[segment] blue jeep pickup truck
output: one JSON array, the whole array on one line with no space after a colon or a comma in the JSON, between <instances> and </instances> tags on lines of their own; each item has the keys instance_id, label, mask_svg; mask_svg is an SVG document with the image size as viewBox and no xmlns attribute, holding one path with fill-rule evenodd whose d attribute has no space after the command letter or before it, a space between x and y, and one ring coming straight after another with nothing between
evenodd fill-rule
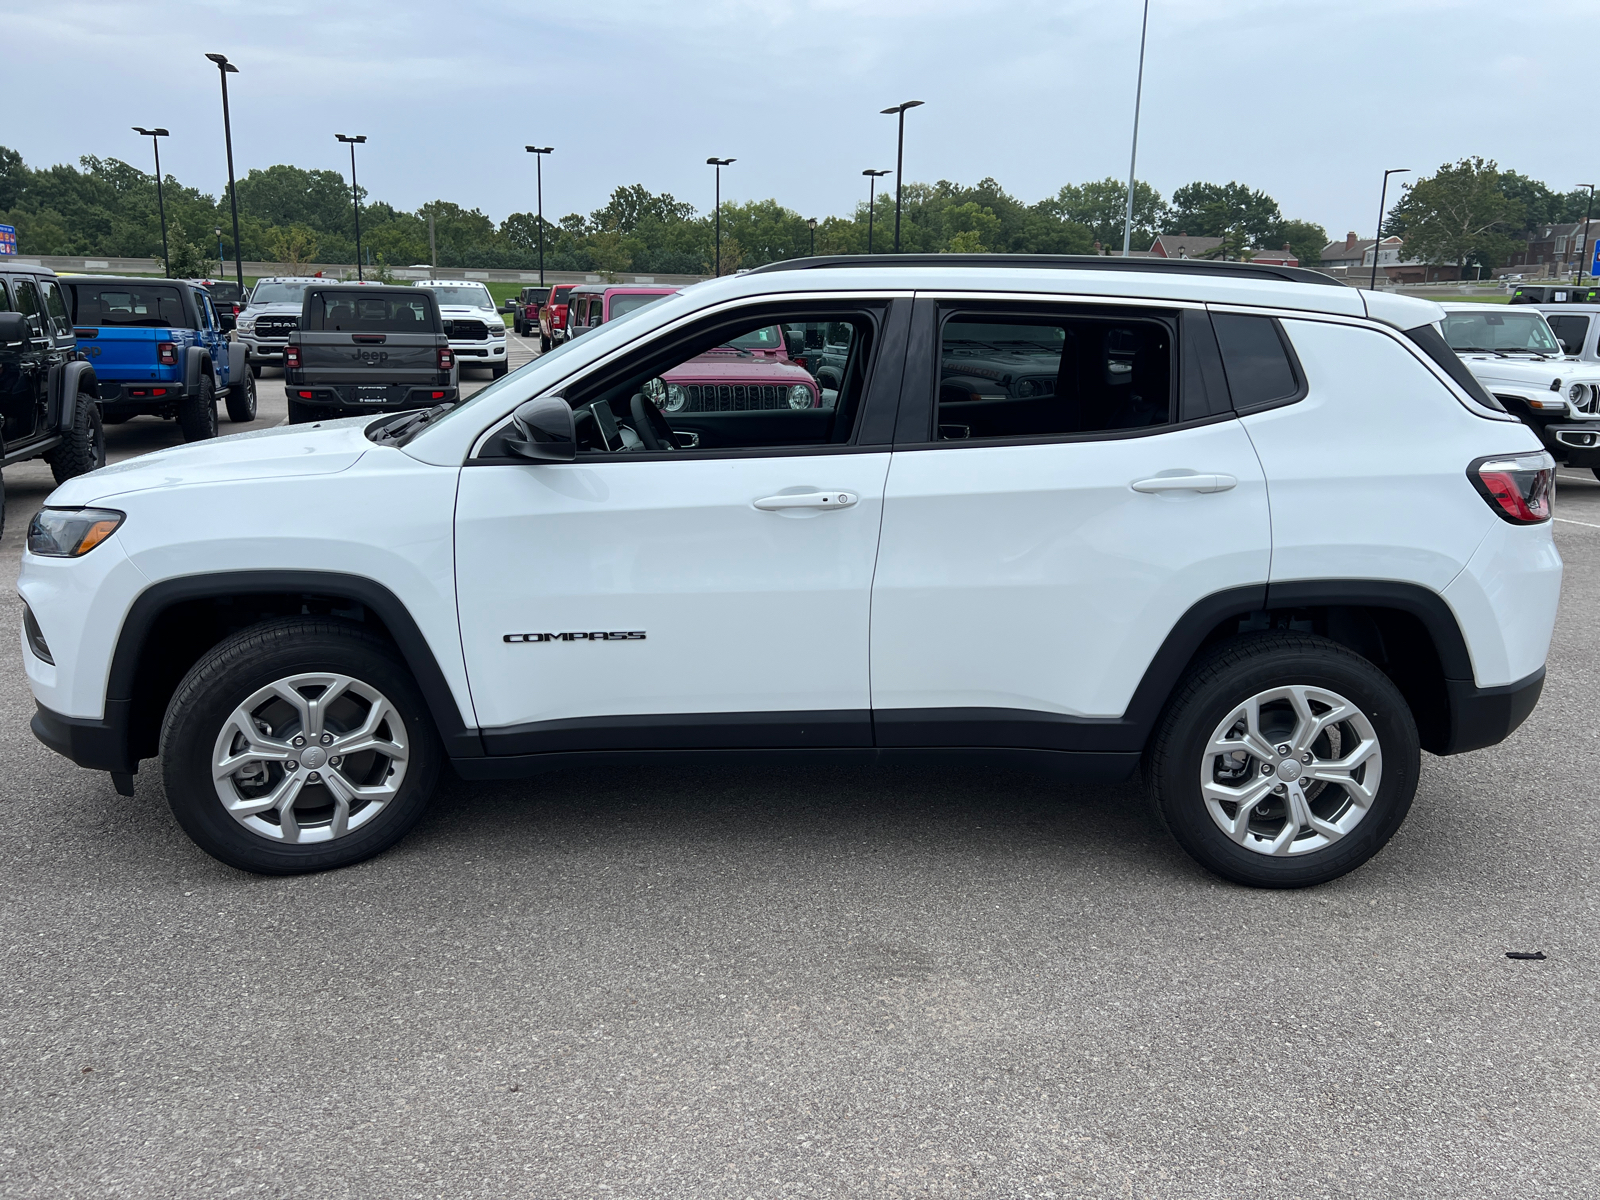
<instances>
[{"instance_id":1,"label":"blue jeep pickup truck","mask_svg":"<svg viewBox=\"0 0 1600 1200\"><path fill-rule=\"evenodd\" d=\"M249 422L256 416L255 380L247 368L244 345L227 341L214 303L203 286L189 281L98 276L71 276L60 279L68 294L78 350L92 364L99 384L100 413L104 424L117 423L143 413L177 420L186 442L217 436L216 399L224 397L230 421Z\"/></svg>"}]
</instances>

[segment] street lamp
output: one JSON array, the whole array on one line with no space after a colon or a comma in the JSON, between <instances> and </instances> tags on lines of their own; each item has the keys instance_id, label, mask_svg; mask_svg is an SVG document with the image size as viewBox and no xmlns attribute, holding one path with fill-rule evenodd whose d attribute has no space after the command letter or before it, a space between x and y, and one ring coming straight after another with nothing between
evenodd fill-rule
<instances>
[{"instance_id":1,"label":"street lamp","mask_svg":"<svg viewBox=\"0 0 1600 1200\"><path fill-rule=\"evenodd\" d=\"M155 169L158 194L158 207L163 244L163 253L164 271L167 277L171 276L170 257L165 219L162 175L159 159L159 137L169 136L169 131L163 128L147 129L140 127L130 127L139 135L151 137L155 156Z\"/></svg>"},{"instance_id":2,"label":"street lamp","mask_svg":"<svg viewBox=\"0 0 1600 1200\"><path fill-rule=\"evenodd\" d=\"M818 222L815 217L807 219L810 237L808 255L814 256L815 252L815 233Z\"/></svg>"},{"instance_id":3,"label":"street lamp","mask_svg":"<svg viewBox=\"0 0 1600 1200\"><path fill-rule=\"evenodd\" d=\"M869 234L867 252L872 254L873 236L873 226L875 202L875 186L876 178L891 173L888 169L877 170L867 169L861 173L869 178Z\"/></svg>"},{"instance_id":4,"label":"street lamp","mask_svg":"<svg viewBox=\"0 0 1600 1200\"><path fill-rule=\"evenodd\" d=\"M895 226L894 253L900 253L900 243L901 199L903 177L904 114L908 109L923 105L923 101L907 101L899 105L881 110L882 115L898 115L899 123L897 150Z\"/></svg>"},{"instance_id":5,"label":"street lamp","mask_svg":"<svg viewBox=\"0 0 1600 1200\"><path fill-rule=\"evenodd\" d=\"M238 68L219 53L208 53L204 56L218 66L221 84L232 220L236 259L236 283L243 294L242 255L240 241L237 198L231 140L231 123L229 109L227 74L238 73Z\"/></svg>"},{"instance_id":6,"label":"street lamp","mask_svg":"<svg viewBox=\"0 0 1600 1200\"><path fill-rule=\"evenodd\" d=\"M711 157L706 160L706 165L712 165L716 168L715 233L715 275L720 278L720 171L723 166L729 165L736 161L732 158L722 159Z\"/></svg>"},{"instance_id":7,"label":"street lamp","mask_svg":"<svg viewBox=\"0 0 1600 1200\"><path fill-rule=\"evenodd\" d=\"M355 238L358 275L358 281L364 280L359 220L359 194L356 181L356 161L355 148L357 144L365 144L366 135L349 136L342 134L336 134L336 139L342 143L348 143L350 147L352 170L352 194L354 210Z\"/></svg>"},{"instance_id":8,"label":"street lamp","mask_svg":"<svg viewBox=\"0 0 1600 1200\"><path fill-rule=\"evenodd\" d=\"M1595 184L1577 184L1576 188L1585 188L1589 189L1589 195L1578 258L1578 272L1577 281L1581 286L1585 273L1585 265L1584 256L1586 252L1593 256L1589 248L1590 243L1589 234L1595 188Z\"/></svg>"},{"instance_id":9,"label":"street lamp","mask_svg":"<svg viewBox=\"0 0 1600 1200\"><path fill-rule=\"evenodd\" d=\"M1387 181L1390 175L1398 173L1409 173L1410 169L1389 169L1384 172L1380 201L1380 210L1373 251L1374 257L1369 290L1375 290L1377 269L1381 251L1382 231L1382 225L1386 210L1386 197Z\"/></svg>"},{"instance_id":10,"label":"street lamp","mask_svg":"<svg viewBox=\"0 0 1600 1200\"><path fill-rule=\"evenodd\" d=\"M536 155L536 166L538 221L539 282L541 287L545 285L542 204L542 157L553 152L553 147L538 147L527 144L525 151Z\"/></svg>"},{"instance_id":11,"label":"street lamp","mask_svg":"<svg viewBox=\"0 0 1600 1200\"><path fill-rule=\"evenodd\" d=\"M1145 57L1146 38L1148 26L1149 0L1145 0L1136 90L1136 100L1130 157L1130 170L1125 218L1123 257L1129 257L1131 244L1131 228L1133 212L1138 129L1142 96L1142 80Z\"/></svg>"}]
</instances>

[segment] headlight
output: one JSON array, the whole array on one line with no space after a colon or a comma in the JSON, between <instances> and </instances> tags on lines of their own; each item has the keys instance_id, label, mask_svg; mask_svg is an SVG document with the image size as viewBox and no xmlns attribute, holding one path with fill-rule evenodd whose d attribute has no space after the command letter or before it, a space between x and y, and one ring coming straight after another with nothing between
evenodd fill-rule
<instances>
[{"instance_id":1,"label":"headlight","mask_svg":"<svg viewBox=\"0 0 1600 1200\"><path fill-rule=\"evenodd\" d=\"M38 556L72 558L86 554L114 533L125 519L125 514L114 510L93 508L73 509L44 508L37 513L30 524L27 537L27 550Z\"/></svg>"},{"instance_id":2,"label":"headlight","mask_svg":"<svg viewBox=\"0 0 1600 1200\"><path fill-rule=\"evenodd\" d=\"M1018 382L1015 388L1015 394L1019 397L1025 398L1035 396L1037 388L1033 380L1024 379Z\"/></svg>"},{"instance_id":3,"label":"headlight","mask_svg":"<svg viewBox=\"0 0 1600 1200\"><path fill-rule=\"evenodd\" d=\"M795 384L789 390L789 404L792 409L801 410L813 407L813 393L807 385Z\"/></svg>"},{"instance_id":4,"label":"headlight","mask_svg":"<svg viewBox=\"0 0 1600 1200\"><path fill-rule=\"evenodd\" d=\"M686 390L680 385L671 384L667 386L665 402L662 406L666 411L676 412L684 408L687 400Z\"/></svg>"},{"instance_id":5,"label":"headlight","mask_svg":"<svg viewBox=\"0 0 1600 1200\"><path fill-rule=\"evenodd\" d=\"M253 332L255 327L255 319L241 317L236 320L236 330L245 333Z\"/></svg>"},{"instance_id":6,"label":"headlight","mask_svg":"<svg viewBox=\"0 0 1600 1200\"><path fill-rule=\"evenodd\" d=\"M506 335L506 330L503 324L498 326L490 326L489 329L490 336L494 338L504 338Z\"/></svg>"},{"instance_id":7,"label":"headlight","mask_svg":"<svg viewBox=\"0 0 1600 1200\"><path fill-rule=\"evenodd\" d=\"M1586 392L1585 384L1580 383L1573 383L1568 390L1568 399L1575 405L1581 407L1584 403Z\"/></svg>"}]
</instances>

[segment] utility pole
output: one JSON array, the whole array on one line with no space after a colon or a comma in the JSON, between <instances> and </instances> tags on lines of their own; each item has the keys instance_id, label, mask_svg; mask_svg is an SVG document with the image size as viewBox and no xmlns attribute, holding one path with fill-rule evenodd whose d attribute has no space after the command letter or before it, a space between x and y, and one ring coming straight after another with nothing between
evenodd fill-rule
<instances>
[{"instance_id":1,"label":"utility pole","mask_svg":"<svg viewBox=\"0 0 1600 1200\"><path fill-rule=\"evenodd\" d=\"M553 147L537 147L527 144L525 151L536 155L536 175L537 183L539 282L541 287L545 285L543 222L542 211L542 157L553 152Z\"/></svg>"},{"instance_id":2,"label":"utility pole","mask_svg":"<svg viewBox=\"0 0 1600 1200\"><path fill-rule=\"evenodd\" d=\"M1595 187L1595 184L1578 184L1576 188L1587 188L1589 192L1588 202L1585 219L1581 235L1578 256L1578 269L1577 282L1581 284L1586 273L1585 269L1586 265L1585 255L1593 256L1589 236Z\"/></svg>"},{"instance_id":3,"label":"utility pole","mask_svg":"<svg viewBox=\"0 0 1600 1200\"><path fill-rule=\"evenodd\" d=\"M352 172L352 192L355 222L355 236L358 277L358 281L364 280L359 221L359 193L356 180L356 160L355 145L365 143L366 135L347 136L343 134L335 134L338 142L350 144Z\"/></svg>"},{"instance_id":4,"label":"utility pole","mask_svg":"<svg viewBox=\"0 0 1600 1200\"><path fill-rule=\"evenodd\" d=\"M432 267L436 270L438 265L435 235L435 219L434 214L430 211L428 215L428 229L430 252L430 256Z\"/></svg>"},{"instance_id":5,"label":"utility pole","mask_svg":"<svg viewBox=\"0 0 1600 1200\"><path fill-rule=\"evenodd\" d=\"M894 253L900 253L900 238L903 166L904 116L907 109L923 105L925 101L906 101L899 105L881 111L881 115L892 115L897 114L899 123L897 149L895 224Z\"/></svg>"},{"instance_id":6,"label":"utility pole","mask_svg":"<svg viewBox=\"0 0 1600 1200\"><path fill-rule=\"evenodd\" d=\"M875 186L876 178L891 173L888 169L877 170L867 169L861 173L869 178L869 231L867 253L872 253L873 243L873 230L875 199Z\"/></svg>"},{"instance_id":7,"label":"utility pole","mask_svg":"<svg viewBox=\"0 0 1600 1200\"><path fill-rule=\"evenodd\" d=\"M714 254L715 268L715 275L720 278L720 250L721 246L720 227L720 171L723 166L729 165L736 161L732 158L722 159L711 157L706 160L706 165L714 165L716 174L715 195L715 250Z\"/></svg>"},{"instance_id":8,"label":"utility pole","mask_svg":"<svg viewBox=\"0 0 1600 1200\"><path fill-rule=\"evenodd\" d=\"M163 246L163 256L164 272L167 277L171 278L170 254L168 244L167 226L165 220L162 174L159 159L159 138L170 134L165 128L147 129L140 127L131 127L135 132L143 136L151 136L155 159L155 168L158 196L158 207Z\"/></svg>"},{"instance_id":9,"label":"utility pole","mask_svg":"<svg viewBox=\"0 0 1600 1200\"><path fill-rule=\"evenodd\" d=\"M233 231L236 260L236 281L242 295L244 289L242 270L242 251L240 242L238 210L234 167L231 143L231 125L227 79L228 73L238 73L238 68L219 53L206 53L206 57L218 66L221 82L222 97Z\"/></svg>"}]
</instances>

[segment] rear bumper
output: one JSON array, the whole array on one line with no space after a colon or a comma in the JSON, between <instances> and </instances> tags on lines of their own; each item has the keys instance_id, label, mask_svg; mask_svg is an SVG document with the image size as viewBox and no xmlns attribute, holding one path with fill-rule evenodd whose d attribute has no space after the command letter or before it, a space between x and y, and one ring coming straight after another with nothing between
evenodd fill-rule
<instances>
[{"instance_id":1,"label":"rear bumper","mask_svg":"<svg viewBox=\"0 0 1600 1200\"><path fill-rule=\"evenodd\" d=\"M1458 754L1491 746L1503 741L1522 724L1536 707L1545 679L1546 669L1542 667L1529 677L1511 684L1498 687L1480 688L1470 681L1446 680L1450 709L1450 733L1448 742L1440 754Z\"/></svg>"},{"instance_id":2,"label":"rear bumper","mask_svg":"<svg viewBox=\"0 0 1600 1200\"><path fill-rule=\"evenodd\" d=\"M81 718L65 716L40 704L30 723L31 731L43 744L82 767L91 769L130 774L136 771L137 763L130 760L128 732L131 700L106 700L104 718Z\"/></svg>"},{"instance_id":3,"label":"rear bumper","mask_svg":"<svg viewBox=\"0 0 1600 1200\"><path fill-rule=\"evenodd\" d=\"M412 409L457 400L458 388L453 385L419 385L403 384L381 385L348 385L302 384L291 379L286 382L286 397L300 404L309 404L335 408L378 412L394 409ZM370 393L377 387L382 387L383 398L358 398L357 391Z\"/></svg>"}]
</instances>

